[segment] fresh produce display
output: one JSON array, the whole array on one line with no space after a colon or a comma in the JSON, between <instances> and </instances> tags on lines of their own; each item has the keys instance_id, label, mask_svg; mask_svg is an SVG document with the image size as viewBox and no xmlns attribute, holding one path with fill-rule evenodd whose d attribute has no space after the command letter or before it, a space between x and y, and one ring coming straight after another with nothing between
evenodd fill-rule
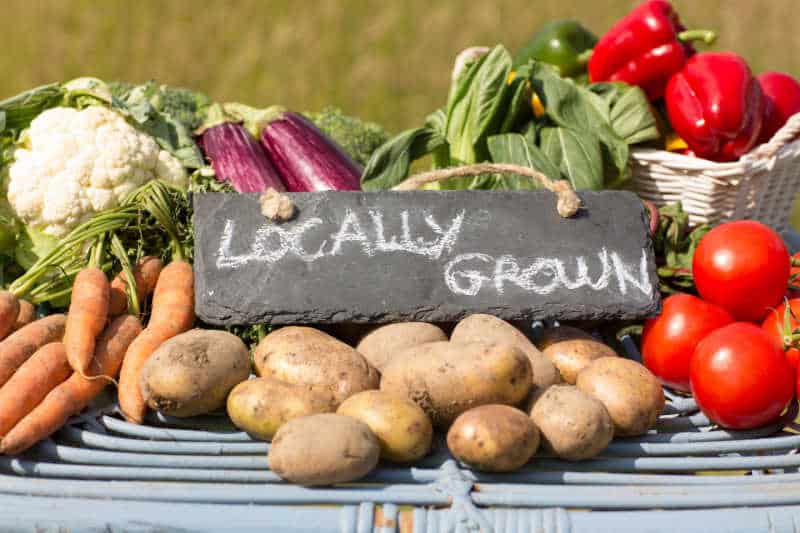
<instances>
[{"instance_id":1,"label":"fresh produce display","mask_svg":"<svg viewBox=\"0 0 800 533\"><path fill-rule=\"evenodd\" d=\"M282 224L295 213L290 192L386 190L399 186L421 165L441 170L471 165L463 175L425 184L426 189L512 190L540 187L529 178L539 172L573 195L570 215L582 216L574 190L624 189L631 173L630 154L635 147L664 148L713 161L735 161L770 139L800 110L800 83L786 73L753 74L745 59L729 51L697 52L691 41L713 42L714 32L686 30L676 10L665 0L647 0L598 38L576 20L547 23L514 55L502 45L470 48L459 55L443 106L418 121L420 126L390 137L380 125L360 120L334 107L302 114L276 105L261 107L215 100L199 92L154 83L132 84L85 78L39 87L0 102L0 275L0 454L19 455L53 434L93 402L107 385L116 385L116 415L130 424L148 424L148 409L164 417L224 416L253 439L270 441L268 466L285 481L310 486L353 482L366 476L382 461L411 467L445 448L466 467L493 473L512 472L540 460L583 461L602 456L614 438L642 436L657 425L667 397L690 395L713 424L732 430L763 428L784 417L800 391L797 370L800 353L800 255L793 258L779 233L750 219L692 228L682 206L645 204L652 238L663 301L661 313L642 322L555 323L548 316L540 328L458 308L453 323L243 325L224 328L203 323L195 314L194 223L190 194L202 192L253 193L268 224ZM613 267L621 280L619 298L625 298L625 265L598 254L604 273L595 283L584 258L577 259L574 283L562 262L542 259L514 281L550 275L587 292L607 282ZM424 237L412 237L408 218L401 220L404 246L427 245ZM300 239L281 228L273 235L295 253ZM630 359L630 336L640 332L642 364ZM339 240L362 241L362 229L341 225ZM494 287L502 294L502 263L498 261ZM397 236L379 244L400 254ZM432 232L445 235L432 217L425 220ZM647 218L636 219L646 241ZM500 174L506 164L522 174Z\"/></svg>"}]
</instances>

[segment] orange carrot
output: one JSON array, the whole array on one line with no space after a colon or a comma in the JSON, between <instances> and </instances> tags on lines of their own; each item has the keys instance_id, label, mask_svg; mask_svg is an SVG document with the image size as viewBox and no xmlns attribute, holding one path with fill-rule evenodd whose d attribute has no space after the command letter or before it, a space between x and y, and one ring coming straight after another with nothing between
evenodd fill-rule
<instances>
[{"instance_id":1,"label":"orange carrot","mask_svg":"<svg viewBox=\"0 0 800 533\"><path fill-rule=\"evenodd\" d=\"M192 265L185 261L173 261L163 269L159 277L154 291L151 315L148 327L163 328L174 332L171 336L187 331L192 327L195 318L194 309L194 275Z\"/></svg>"},{"instance_id":2,"label":"orange carrot","mask_svg":"<svg viewBox=\"0 0 800 533\"><path fill-rule=\"evenodd\" d=\"M152 256L145 256L139 260L134 270L134 277L136 285L138 299L141 304L145 297L153 292L155 286L163 265L163 263L160 258ZM110 287L110 294L109 315L113 317L123 313L128 309L127 282L127 278L124 272L120 272L112 281Z\"/></svg>"},{"instance_id":3,"label":"orange carrot","mask_svg":"<svg viewBox=\"0 0 800 533\"><path fill-rule=\"evenodd\" d=\"M6 338L13 330L20 308L17 296L11 292L7 291L0 291L0 340Z\"/></svg>"},{"instance_id":4,"label":"orange carrot","mask_svg":"<svg viewBox=\"0 0 800 533\"><path fill-rule=\"evenodd\" d=\"M23 299L19 301L19 311L14 325L13 330L16 331L28 324L32 322L36 319L36 309L31 303Z\"/></svg>"},{"instance_id":5,"label":"orange carrot","mask_svg":"<svg viewBox=\"0 0 800 533\"><path fill-rule=\"evenodd\" d=\"M105 328L108 317L110 292L109 283L105 274L99 267L86 267L78 273L73 284L71 300L63 340L68 360L72 369L81 374L85 375L92 357L95 351L95 342L98 336Z\"/></svg>"},{"instance_id":6,"label":"orange carrot","mask_svg":"<svg viewBox=\"0 0 800 533\"><path fill-rule=\"evenodd\" d=\"M65 331L66 316L62 314L54 314L33 322L13 333L0 343L0 386L4 385L19 367L39 349L46 344L56 341L61 341Z\"/></svg>"},{"instance_id":7,"label":"orange carrot","mask_svg":"<svg viewBox=\"0 0 800 533\"><path fill-rule=\"evenodd\" d=\"M150 322L145 330L128 349L121 369L118 391L119 404L124 415L130 422L142 424L146 411L146 405L139 386L142 368L149 357L162 343L176 335L190 329L194 321L194 278L192 266L184 261L173 261L162 270L155 287Z\"/></svg>"},{"instance_id":8,"label":"orange carrot","mask_svg":"<svg viewBox=\"0 0 800 533\"><path fill-rule=\"evenodd\" d=\"M59 429L72 416L80 412L100 393L107 383L105 379L90 379L75 371L67 380L57 386L28 414L19 421L0 441L0 453L9 455L21 453ZM117 374L128 346L142 331L139 319L128 314L113 320L96 342L96 350L89 366L88 373L90 377L113 376Z\"/></svg>"},{"instance_id":9,"label":"orange carrot","mask_svg":"<svg viewBox=\"0 0 800 533\"><path fill-rule=\"evenodd\" d=\"M37 406L51 390L64 381L71 375L72 371L66 359L66 355L63 344L59 342L52 342L42 347L20 367L8 381L0 389L0 436L4 435L20 420Z\"/></svg>"}]
</instances>

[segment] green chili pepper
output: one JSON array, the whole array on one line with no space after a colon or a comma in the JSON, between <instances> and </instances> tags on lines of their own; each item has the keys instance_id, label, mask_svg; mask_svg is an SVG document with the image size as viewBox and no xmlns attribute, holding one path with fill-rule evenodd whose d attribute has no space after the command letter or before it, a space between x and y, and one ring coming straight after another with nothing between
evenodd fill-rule
<instances>
[{"instance_id":1,"label":"green chili pepper","mask_svg":"<svg viewBox=\"0 0 800 533\"><path fill-rule=\"evenodd\" d=\"M520 48L514 61L515 68L525 64L532 59L557 66L562 76L572 77L581 75L586 72L586 65L591 54L591 50L597 42L597 37L576 21L568 20L548 22L525 44Z\"/></svg>"}]
</instances>

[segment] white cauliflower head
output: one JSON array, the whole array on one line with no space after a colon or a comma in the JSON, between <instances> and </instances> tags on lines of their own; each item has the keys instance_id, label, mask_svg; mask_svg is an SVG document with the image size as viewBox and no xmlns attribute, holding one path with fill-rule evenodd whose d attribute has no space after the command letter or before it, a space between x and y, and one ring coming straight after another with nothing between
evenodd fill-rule
<instances>
[{"instance_id":1,"label":"white cauliflower head","mask_svg":"<svg viewBox=\"0 0 800 533\"><path fill-rule=\"evenodd\" d=\"M150 180L158 178L180 187L186 187L188 180L187 173L179 161L169 153L161 149L154 139L131 126L120 114L103 106L92 106L82 110L63 107L56 107L43 112L33 120L24 140L23 146L14 152L14 161L8 170L7 197L16 215L30 227L53 237L60 237L90 218L97 212L117 207L127 194Z\"/></svg>"}]
</instances>

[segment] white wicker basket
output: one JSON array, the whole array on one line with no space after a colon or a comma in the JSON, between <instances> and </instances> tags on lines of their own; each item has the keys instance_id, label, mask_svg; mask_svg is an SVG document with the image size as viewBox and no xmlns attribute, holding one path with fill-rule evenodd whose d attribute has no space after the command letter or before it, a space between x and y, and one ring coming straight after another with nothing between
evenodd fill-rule
<instances>
[{"instance_id":1,"label":"white wicker basket","mask_svg":"<svg viewBox=\"0 0 800 533\"><path fill-rule=\"evenodd\" d=\"M639 196L660 206L681 201L693 225L704 223L716 224L732 220L745 219L757 220L780 232L787 229L795 197L800 190L800 140L794 140L800 132L800 114L796 114L768 142L759 146L736 162L718 163L655 149L637 149L632 152L632 188Z\"/></svg>"}]
</instances>

